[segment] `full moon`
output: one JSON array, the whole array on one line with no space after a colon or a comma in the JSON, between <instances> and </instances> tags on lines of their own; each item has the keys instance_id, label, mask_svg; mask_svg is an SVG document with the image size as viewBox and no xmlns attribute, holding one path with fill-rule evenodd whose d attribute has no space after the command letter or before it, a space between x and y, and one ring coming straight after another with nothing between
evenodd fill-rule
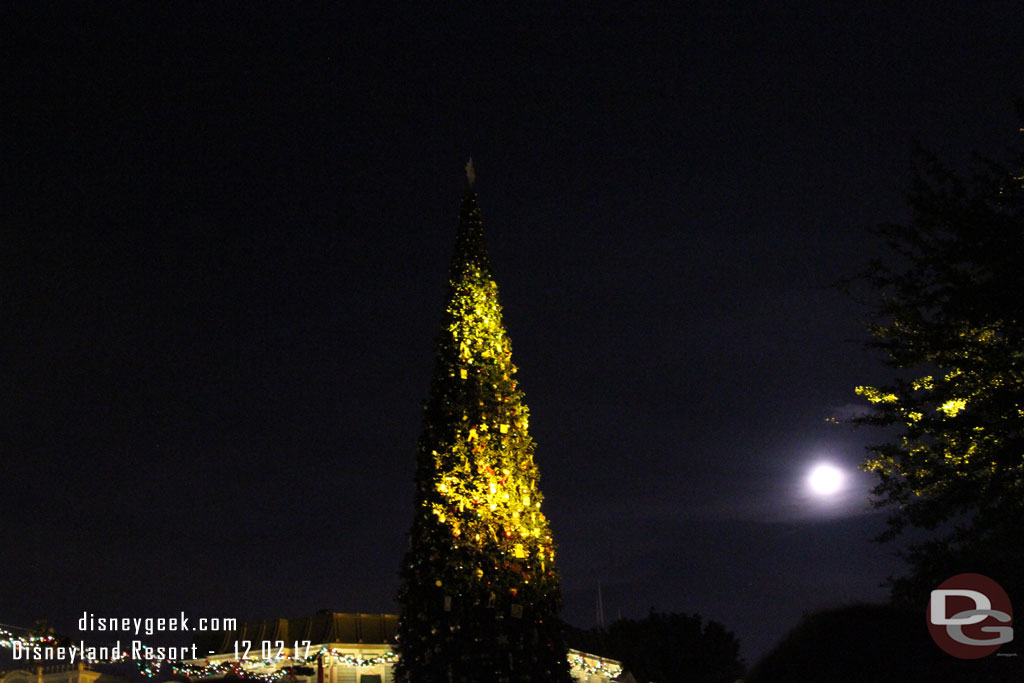
<instances>
[{"instance_id":1,"label":"full moon","mask_svg":"<svg viewBox=\"0 0 1024 683\"><path fill-rule=\"evenodd\" d=\"M839 491L842 485L844 477L843 472L834 466L827 464L819 464L812 469L807 479L808 486L813 493L823 496L833 494Z\"/></svg>"}]
</instances>

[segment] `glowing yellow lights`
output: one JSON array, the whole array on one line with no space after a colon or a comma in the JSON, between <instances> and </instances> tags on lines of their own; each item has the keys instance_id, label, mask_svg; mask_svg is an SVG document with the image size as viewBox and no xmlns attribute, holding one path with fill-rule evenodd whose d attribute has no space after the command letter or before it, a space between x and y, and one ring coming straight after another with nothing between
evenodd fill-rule
<instances>
[{"instance_id":1,"label":"glowing yellow lights","mask_svg":"<svg viewBox=\"0 0 1024 683\"><path fill-rule=\"evenodd\" d=\"M912 388L915 390L934 390L934 378L931 376L925 376L912 382Z\"/></svg>"},{"instance_id":2,"label":"glowing yellow lights","mask_svg":"<svg viewBox=\"0 0 1024 683\"><path fill-rule=\"evenodd\" d=\"M467 369L463 368L460 371L460 378L464 380L468 378L468 373Z\"/></svg>"},{"instance_id":3,"label":"glowing yellow lights","mask_svg":"<svg viewBox=\"0 0 1024 683\"><path fill-rule=\"evenodd\" d=\"M589 655L584 655L581 653L570 652L568 656L568 661L573 668L581 671L588 676L595 675L610 679L616 679L622 672L622 667L615 662L606 661Z\"/></svg>"},{"instance_id":4,"label":"glowing yellow lights","mask_svg":"<svg viewBox=\"0 0 1024 683\"><path fill-rule=\"evenodd\" d=\"M874 404L885 403L898 403L898 397L892 393L884 393L875 387L859 386L854 389L857 394L865 397L870 402Z\"/></svg>"},{"instance_id":5,"label":"glowing yellow lights","mask_svg":"<svg viewBox=\"0 0 1024 683\"><path fill-rule=\"evenodd\" d=\"M956 416L959 412L965 409L967 403L966 399L950 399L936 409L946 414L947 416L952 417Z\"/></svg>"}]
</instances>

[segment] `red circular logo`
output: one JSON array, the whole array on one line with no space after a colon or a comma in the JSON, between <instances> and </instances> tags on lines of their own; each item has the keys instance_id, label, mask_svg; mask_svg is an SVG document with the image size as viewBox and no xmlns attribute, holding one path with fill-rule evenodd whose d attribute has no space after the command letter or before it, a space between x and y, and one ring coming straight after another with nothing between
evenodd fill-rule
<instances>
[{"instance_id":1,"label":"red circular logo","mask_svg":"<svg viewBox=\"0 0 1024 683\"><path fill-rule=\"evenodd\" d=\"M1012 641L1012 608L1008 595L997 582L981 574L966 573L951 577L931 592L926 619L930 635L937 645L949 654L962 659L975 659L991 655L1004 643Z\"/></svg>"}]
</instances>

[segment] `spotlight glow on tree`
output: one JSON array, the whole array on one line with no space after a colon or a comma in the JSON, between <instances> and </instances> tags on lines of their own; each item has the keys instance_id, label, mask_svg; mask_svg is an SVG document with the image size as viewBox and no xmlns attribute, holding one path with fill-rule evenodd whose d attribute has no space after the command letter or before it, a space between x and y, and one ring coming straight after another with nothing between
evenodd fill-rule
<instances>
[{"instance_id":1,"label":"spotlight glow on tree","mask_svg":"<svg viewBox=\"0 0 1024 683\"><path fill-rule=\"evenodd\" d=\"M416 478L416 507L408 551L402 567L401 610L396 678L409 683L499 681L570 681L559 613L561 599L552 534L544 514L533 443L528 432L528 411L516 381L510 343L502 322L502 313L484 242L481 216L475 193L469 188L463 198L436 363L419 444Z\"/></svg>"}]
</instances>

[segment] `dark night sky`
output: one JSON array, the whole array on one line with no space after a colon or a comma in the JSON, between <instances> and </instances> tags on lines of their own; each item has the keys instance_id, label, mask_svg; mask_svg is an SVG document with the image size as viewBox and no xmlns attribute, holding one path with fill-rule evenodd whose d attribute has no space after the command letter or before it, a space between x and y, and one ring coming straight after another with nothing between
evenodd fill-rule
<instances>
[{"instance_id":1,"label":"dark night sky","mask_svg":"<svg viewBox=\"0 0 1024 683\"><path fill-rule=\"evenodd\" d=\"M245 3L73 4L10 3L3 10L3 253L0 517L0 623L26 625L43 616L72 634L83 610L111 616L210 615L251 619L335 611L391 611L412 508L415 445L432 367L466 158L474 157L491 254L528 406L550 519L559 545L568 621L593 625L596 584L603 583L606 616L642 617L650 610L699 612L735 631L750 662L766 651L808 609L885 596L878 584L900 568L890 548L870 544L884 517L865 513L870 478L853 471L870 436L825 421L850 412L856 387L885 377L878 360L858 345L864 310L827 286L878 252L868 228L902 216L912 138L958 164L974 149L998 154L1018 130L1011 101L1022 94L1024 15L1017 2L781 3L518 3L506 11L477 2L442 12L378 2L367 12L339 6L254 8ZM819 458L850 468L850 486L832 505L808 500L801 480Z\"/></svg>"}]
</instances>

